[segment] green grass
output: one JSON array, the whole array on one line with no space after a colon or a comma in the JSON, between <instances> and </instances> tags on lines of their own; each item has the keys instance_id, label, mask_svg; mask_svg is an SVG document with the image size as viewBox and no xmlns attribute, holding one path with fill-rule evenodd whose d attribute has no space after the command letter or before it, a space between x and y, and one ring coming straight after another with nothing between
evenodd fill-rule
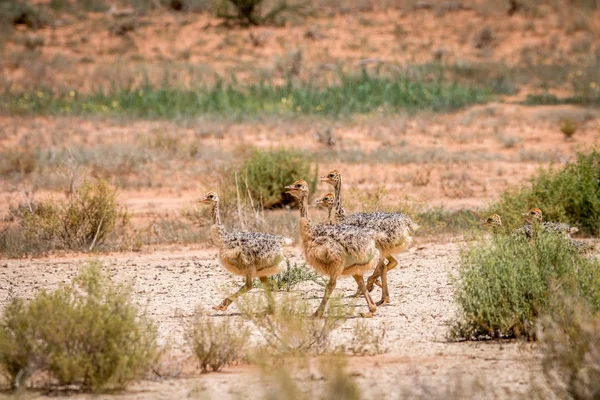
<instances>
[{"instance_id":1,"label":"green grass","mask_svg":"<svg viewBox=\"0 0 600 400\"><path fill-rule=\"evenodd\" d=\"M451 336L470 339L474 338L515 337L523 336L535 337L537 316L547 313L552 307L551 301L557 296L553 288L558 287L563 293L583 299L594 310L600 309L600 262L580 255L571 248L566 238L556 234L541 232L531 243L521 236L495 234L489 239L484 239L462 252L455 295L459 311L451 326Z\"/></svg>"},{"instance_id":2,"label":"green grass","mask_svg":"<svg viewBox=\"0 0 600 400\"><path fill-rule=\"evenodd\" d=\"M564 97L558 97L554 95L550 94L543 94L539 95L528 95L524 103L527 105L562 105L569 104L573 105L592 106L600 106L600 95L593 97L576 96Z\"/></svg>"},{"instance_id":3,"label":"green grass","mask_svg":"<svg viewBox=\"0 0 600 400\"><path fill-rule=\"evenodd\" d=\"M32 93L17 93L5 92L0 98L0 110L5 113L22 114L89 115L108 115L167 119L212 114L232 116L266 114L279 115L309 114L313 115L336 116L377 112L392 113L402 110L430 110L438 112L452 111L471 104L482 103L492 100L494 91L487 87L454 84L443 80L428 81L422 78L412 80L404 76L386 77L365 72L361 74L340 77L339 83L324 87L318 87L309 83L277 85L264 83L242 86L222 83L194 90L186 90L167 87L154 87L148 84L134 89L99 90L89 94L80 94L73 91L66 93L53 93L43 90Z\"/></svg>"}]
</instances>

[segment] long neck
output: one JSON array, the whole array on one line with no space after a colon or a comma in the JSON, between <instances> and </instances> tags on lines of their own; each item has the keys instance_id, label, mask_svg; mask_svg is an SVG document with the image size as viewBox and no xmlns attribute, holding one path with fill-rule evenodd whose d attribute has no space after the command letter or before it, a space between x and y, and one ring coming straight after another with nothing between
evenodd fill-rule
<instances>
[{"instance_id":1,"label":"long neck","mask_svg":"<svg viewBox=\"0 0 600 400\"><path fill-rule=\"evenodd\" d=\"M311 222L308 218L308 194L304 194L299 200L300 217L299 224L300 237L304 243L311 240L312 238Z\"/></svg>"},{"instance_id":2,"label":"long neck","mask_svg":"<svg viewBox=\"0 0 600 400\"><path fill-rule=\"evenodd\" d=\"M329 207L328 208L328 222L329 224L333 224L334 223L333 219L332 212L333 207L331 206Z\"/></svg>"},{"instance_id":3,"label":"long neck","mask_svg":"<svg viewBox=\"0 0 600 400\"><path fill-rule=\"evenodd\" d=\"M341 197L341 188L342 184L341 181L341 177L336 183L335 188L334 186L335 192L335 199L334 204L335 212L334 217L335 215L335 221L333 221L338 223L341 222L345 219L345 210L343 209Z\"/></svg>"},{"instance_id":4,"label":"long neck","mask_svg":"<svg viewBox=\"0 0 600 400\"><path fill-rule=\"evenodd\" d=\"M211 230L211 235L213 236L213 240L218 244L222 243L222 237L225 232L225 230L221 222L218 201L214 202L211 210L211 214L213 221L213 227Z\"/></svg>"},{"instance_id":5,"label":"long neck","mask_svg":"<svg viewBox=\"0 0 600 400\"><path fill-rule=\"evenodd\" d=\"M303 218L308 219L308 210L307 212L308 206L308 195L304 194L299 200L300 217Z\"/></svg>"}]
</instances>

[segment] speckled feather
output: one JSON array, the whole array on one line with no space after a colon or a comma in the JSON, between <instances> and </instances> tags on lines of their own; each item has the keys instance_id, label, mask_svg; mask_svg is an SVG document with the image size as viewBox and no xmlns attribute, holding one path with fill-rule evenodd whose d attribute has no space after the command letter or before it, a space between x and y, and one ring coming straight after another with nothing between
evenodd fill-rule
<instances>
[{"instance_id":1,"label":"speckled feather","mask_svg":"<svg viewBox=\"0 0 600 400\"><path fill-rule=\"evenodd\" d=\"M279 270L279 265L284 259L283 245L292 243L292 240L283 236L259 232L245 231L237 231L229 232L225 230L220 220L218 195L213 192L208 192L205 197L212 205L213 226L211 228L211 237L220 250L219 257L226 269L235 274L255 276L266 276L275 273Z\"/></svg>"},{"instance_id":2,"label":"speckled feather","mask_svg":"<svg viewBox=\"0 0 600 400\"><path fill-rule=\"evenodd\" d=\"M309 190L306 181L300 180L287 187L292 195L298 198L300 211L299 229L305 255L308 262L318 272L331 277L355 273L362 274L365 270L374 268L379 259L379 252L369 231L352 226L344 225L313 224L307 216Z\"/></svg>"},{"instance_id":3,"label":"speckled feather","mask_svg":"<svg viewBox=\"0 0 600 400\"><path fill-rule=\"evenodd\" d=\"M389 253L401 251L410 245L412 241L412 233L418 229L418 225L412 221L410 217L402 213L396 212L386 212L382 211L372 212L360 212L347 216L346 212L341 203L341 176L338 171L332 171L328 176L329 182L333 187L335 191L335 195L329 194L319 201L322 205L327 207L330 212L330 219L332 218L331 211L333 207L335 222L370 230L378 248L383 253Z\"/></svg>"},{"instance_id":4,"label":"speckled feather","mask_svg":"<svg viewBox=\"0 0 600 400\"><path fill-rule=\"evenodd\" d=\"M342 223L363 228L367 228L375 232L374 237L377 247L383 249L398 247L411 239L411 233L418 229L418 225L411 220L413 219L402 213L379 212L363 213L363 212L352 214L343 219Z\"/></svg>"},{"instance_id":5,"label":"speckled feather","mask_svg":"<svg viewBox=\"0 0 600 400\"><path fill-rule=\"evenodd\" d=\"M323 237L328 237L341 245L344 250L349 256L349 258L356 260L356 264L362 261L367 262L373 257L374 249L372 236L374 232L370 230L361 229L357 227L343 224L336 225L324 224L314 224L310 226L314 238Z\"/></svg>"},{"instance_id":6,"label":"speckled feather","mask_svg":"<svg viewBox=\"0 0 600 400\"><path fill-rule=\"evenodd\" d=\"M235 231L231 232L225 232L221 237L222 243L221 250L235 249L239 248L242 256L247 263L260 264L262 260L277 258L282 253L283 249L282 245L287 242L288 239L282 236L259 232L245 231Z\"/></svg>"}]
</instances>

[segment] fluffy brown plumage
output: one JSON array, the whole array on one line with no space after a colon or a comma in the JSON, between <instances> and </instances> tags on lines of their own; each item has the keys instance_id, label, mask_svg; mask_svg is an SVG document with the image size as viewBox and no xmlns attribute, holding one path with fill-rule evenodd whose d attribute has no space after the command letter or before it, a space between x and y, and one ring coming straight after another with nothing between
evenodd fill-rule
<instances>
[{"instance_id":1,"label":"fluffy brown plumage","mask_svg":"<svg viewBox=\"0 0 600 400\"><path fill-rule=\"evenodd\" d=\"M368 280L367 289L371 290L378 277L381 276L382 284L382 298L378 304L384 304L389 303L390 299L387 281L387 272L396 267L398 263L393 255L406 250L412 242L412 233L418 229L418 225L407 215L399 212L384 212L380 211L368 213L362 212L347 216L342 204L341 195L341 188L342 184L341 175L336 169L321 178L321 180L330 184L335 189L334 216L334 222L369 229L374 232L373 237L382 257L378 267ZM384 259L388 259L388 265L384 264Z\"/></svg>"},{"instance_id":2,"label":"fluffy brown plumage","mask_svg":"<svg viewBox=\"0 0 600 400\"><path fill-rule=\"evenodd\" d=\"M314 224L309 220L307 211L309 190L306 181L300 180L286 187L287 191L299 200L300 214L299 227L304 253L307 263L320 273L329 277L329 281L322 301L314 315L320 317L323 313L328 299L336 285L337 279L342 276L352 275L365 297L369 310L364 316L371 316L376 310L376 306L366 288L363 276L365 272L373 269L379 260L379 253L371 236L372 233L356 227L345 225Z\"/></svg>"},{"instance_id":3,"label":"fluffy brown plumage","mask_svg":"<svg viewBox=\"0 0 600 400\"><path fill-rule=\"evenodd\" d=\"M245 283L239 291L225 299L220 305L212 307L217 310L226 310L235 298L252 288L252 279L258 277L269 294L269 298L271 302L268 277L279 272L284 258L283 245L292 245L292 240L283 236L259 232L243 232L237 231L227 232L221 223L219 211L219 198L216 192L207 192L200 202L212 206L211 211L213 222L211 229L211 237L213 241L219 248L219 258L221 263L230 273L246 277Z\"/></svg>"}]
</instances>

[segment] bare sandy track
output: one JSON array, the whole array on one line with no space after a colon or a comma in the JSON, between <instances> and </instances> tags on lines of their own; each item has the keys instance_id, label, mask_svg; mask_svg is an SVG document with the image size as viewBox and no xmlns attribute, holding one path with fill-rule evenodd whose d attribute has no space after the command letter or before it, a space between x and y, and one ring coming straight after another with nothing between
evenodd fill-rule
<instances>
[{"instance_id":1,"label":"bare sandy track","mask_svg":"<svg viewBox=\"0 0 600 400\"><path fill-rule=\"evenodd\" d=\"M531 379L539 380L539 367L533 347L521 342L481 342L449 343L445 338L448 322L455 312L451 274L456 273L460 243L430 244L416 246L400 256L400 265L389 277L392 304L378 309L375 318L364 320L375 328L387 327L386 341L390 352L380 356L351 358L349 368L365 391L374 396L388 398L400 398L402 394L418 392L424 386L445 393L445 387L453 387L458 383L467 388L467 395L475 381L486 385L485 394L505 398L527 390ZM149 312L159 326L161 341L171 343L175 363L191 364L184 361L190 354L184 339L185 326L198 307L215 314L209 307L220 301L224 293L240 284L219 266L215 251L187 251L167 251L148 254L124 254L99 258L110 270L117 280L133 282L137 299L142 303L148 300ZM219 373L202 375L191 370L182 378L140 382L118 397L131 398L182 398L186 397L237 398L264 390L264 384L254 366L236 366ZM0 304L4 307L10 292L20 296L30 297L41 288L51 289L75 276L79 267L86 262L86 258L0 260ZM310 281L298 288L298 292L317 305L323 289ZM334 333L334 343L342 343L348 340L355 322L352 318ZM352 279L343 279L335 291L347 296L356 289ZM226 313L218 314L217 318L241 318L234 304ZM358 311L365 308L364 301L344 298L344 302L357 306ZM302 262L298 249L290 249L290 257L297 262ZM314 377L298 376L310 385Z\"/></svg>"}]
</instances>

